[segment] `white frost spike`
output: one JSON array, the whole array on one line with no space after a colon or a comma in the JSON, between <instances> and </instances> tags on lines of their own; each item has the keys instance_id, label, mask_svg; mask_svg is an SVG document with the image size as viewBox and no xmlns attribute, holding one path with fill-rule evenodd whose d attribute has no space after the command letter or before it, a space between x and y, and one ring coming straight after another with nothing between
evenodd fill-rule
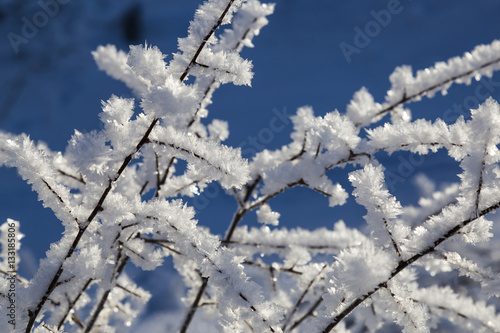
<instances>
[{"instance_id":1,"label":"white frost spike","mask_svg":"<svg viewBox=\"0 0 500 333\"><path fill-rule=\"evenodd\" d=\"M9 148L12 142L16 141L16 135L11 134L7 132L2 132L4 131L0 130L0 166L3 166L8 163L9 159L13 157L11 155L9 152Z\"/></svg>"},{"instance_id":2,"label":"white frost spike","mask_svg":"<svg viewBox=\"0 0 500 333\"><path fill-rule=\"evenodd\" d=\"M346 292L350 297L357 297L365 294L375 289L381 283L387 280L395 266L395 262L389 253L376 246L371 242L367 240L360 245L360 246L349 248L341 252L333 266L334 270L330 278L336 288L340 288Z\"/></svg>"},{"instance_id":3,"label":"white frost spike","mask_svg":"<svg viewBox=\"0 0 500 333\"><path fill-rule=\"evenodd\" d=\"M229 132L228 125L227 121L220 120L216 119L214 119L211 124L208 125L208 129L210 136L211 139L215 141L223 141L229 137Z\"/></svg>"},{"instance_id":4,"label":"white frost spike","mask_svg":"<svg viewBox=\"0 0 500 333\"><path fill-rule=\"evenodd\" d=\"M381 246L385 246L390 245L400 255L398 241L394 238L395 220L402 212L401 204L391 195L385 186L383 171L382 166L374 166L368 163L363 170L353 172L349 175L349 179L355 188L353 192L357 202L365 207L368 212L364 217L369 225L377 244Z\"/></svg>"},{"instance_id":5,"label":"white frost spike","mask_svg":"<svg viewBox=\"0 0 500 333\"><path fill-rule=\"evenodd\" d=\"M113 95L107 102L103 102L103 112L99 114L99 118L103 122L105 129L105 135L110 142L114 150L122 151L126 151L130 149L130 145L136 144L129 141L132 136L133 130L130 126L130 119L134 112L134 99L129 99L121 98Z\"/></svg>"},{"instance_id":6,"label":"white frost spike","mask_svg":"<svg viewBox=\"0 0 500 333\"><path fill-rule=\"evenodd\" d=\"M347 107L346 111L346 115L350 118L352 122L359 126L363 127L368 125L372 122L376 121L382 117L382 115L376 117L377 113L381 110L381 105L375 102L373 97L364 86L360 90L355 93L351 101Z\"/></svg>"},{"instance_id":7,"label":"white frost spike","mask_svg":"<svg viewBox=\"0 0 500 333\"><path fill-rule=\"evenodd\" d=\"M460 176L462 180L460 187L461 196L459 201L473 210L470 214L475 214L488 205L494 204L500 200L500 195L498 191L499 184L495 173L496 165L500 160L500 154L498 148L500 141L500 137L498 130L500 123L500 107L497 102L490 98L473 111L472 109L472 119L465 124L465 131L468 136L467 140L463 143L463 152L464 158L460 165L464 172Z\"/></svg>"},{"instance_id":8,"label":"white frost spike","mask_svg":"<svg viewBox=\"0 0 500 333\"><path fill-rule=\"evenodd\" d=\"M492 227L493 223L484 217L484 216L477 219L472 223L462 228L461 232L459 236L464 242L473 244L481 242L485 242L489 240L493 235L490 231Z\"/></svg>"},{"instance_id":9,"label":"white frost spike","mask_svg":"<svg viewBox=\"0 0 500 333\"><path fill-rule=\"evenodd\" d=\"M217 50L222 49L228 50L233 49L239 51L244 46L249 47L253 47L252 40L254 36L259 34L261 28L268 24L267 16L271 15L274 11L274 4L262 4L256 0L250 0L245 2L235 15L231 29L225 30L220 39L220 43L213 48ZM244 40L240 38L244 36Z\"/></svg>"},{"instance_id":10,"label":"white frost spike","mask_svg":"<svg viewBox=\"0 0 500 333\"><path fill-rule=\"evenodd\" d=\"M454 125L449 126L439 119L432 123L429 120L419 119L413 122L400 122L392 124L388 124L367 130L369 139L368 143L375 151L380 150L385 150L390 154L399 150L405 150L421 154L427 154L431 151L434 152L443 147L447 148L451 156L457 159L463 158L462 146L469 137L461 117Z\"/></svg>"},{"instance_id":11,"label":"white frost spike","mask_svg":"<svg viewBox=\"0 0 500 333\"><path fill-rule=\"evenodd\" d=\"M105 71L110 76L125 83L130 89L132 89L137 96L142 96L148 92L148 82L143 78L137 76L127 62L128 60L128 55L122 51L118 51L114 45L108 45L106 46L99 46L96 51L93 51L92 54L100 70Z\"/></svg>"},{"instance_id":12,"label":"white frost spike","mask_svg":"<svg viewBox=\"0 0 500 333\"><path fill-rule=\"evenodd\" d=\"M306 186L329 197L329 206L343 205L348 197L348 195L339 183L333 184L324 172L350 158L353 151L361 141L355 124L346 116L340 115L338 111L329 112L323 117L315 117L311 107L300 107L295 116L291 117L294 124L294 131L291 135L293 142L279 150L272 152L265 150L257 155L252 162L252 169L259 168L264 185L259 191L265 195L271 195L291 186L300 185Z\"/></svg>"},{"instance_id":13,"label":"white frost spike","mask_svg":"<svg viewBox=\"0 0 500 333\"><path fill-rule=\"evenodd\" d=\"M191 68L190 74L196 76L202 75L214 78L218 82L223 83L227 83L231 82L236 85L250 85L253 75L251 62L242 58L236 51L225 51L213 52L208 49L203 49L199 55L196 62L198 65Z\"/></svg>"},{"instance_id":14,"label":"white frost spike","mask_svg":"<svg viewBox=\"0 0 500 333\"><path fill-rule=\"evenodd\" d=\"M245 47L253 47L252 41L254 36L258 34L261 28L268 24L267 16L273 13L274 9L274 5L266 4L262 4L256 0L251 0L244 3L235 15L230 29L226 29L220 36L220 42L212 46L212 51L216 53L221 51L240 52ZM207 112L206 107L212 103L211 99L214 91L221 85L214 77L198 76L195 82L199 89L207 92L200 106L197 116L201 118L206 117Z\"/></svg>"},{"instance_id":15,"label":"white frost spike","mask_svg":"<svg viewBox=\"0 0 500 333\"><path fill-rule=\"evenodd\" d=\"M52 209L57 217L65 224L70 223L74 223L75 219L74 212L75 208L72 204L69 188L57 182L55 175L59 174L53 165L55 157L35 145L27 136L23 134L8 140L2 148L6 156L5 164L10 167L15 167L21 176L27 183L32 185L33 190L38 193L39 200L43 201L45 207Z\"/></svg>"},{"instance_id":16,"label":"white frost spike","mask_svg":"<svg viewBox=\"0 0 500 333\"><path fill-rule=\"evenodd\" d=\"M500 273L494 273L490 267L484 269L475 262L462 257L458 253L454 252L448 252L443 254L446 260L446 262L459 270L460 275L466 276L480 283L481 283L482 288L481 292L489 296L500 296L500 289L498 288L500 285Z\"/></svg>"},{"instance_id":17,"label":"white frost spike","mask_svg":"<svg viewBox=\"0 0 500 333\"><path fill-rule=\"evenodd\" d=\"M243 0L209 0L199 7L194 18L189 27L188 34L186 38L179 39L178 43L180 52L174 55L174 59L170 64L170 68L176 77L181 77L185 69L188 68L200 45L202 45L206 37L210 36L206 43L205 49L216 43L216 38L210 34L211 29L216 26L218 21L221 17L221 13L225 13L222 19L222 25L229 24L233 14L242 4Z\"/></svg>"},{"instance_id":18,"label":"white frost spike","mask_svg":"<svg viewBox=\"0 0 500 333\"><path fill-rule=\"evenodd\" d=\"M191 218L194 214L194 210L182 205L180 201L169 202L165 201L153 201L152 203L136 202L138 212L137 217L153 224L154 229L165 233L168 238L179 250L183 254L196 261L202 276L209 276L211 285L220 300L230 299L236 303L222 302L219 309L222 313L221 323L230 323L243 318L251 321L253 326L260 332L265 332L269 330L269 325L274 325L280 316L269 317L278 311L274 306L264 301L261 289L256 283L249 281L241 264L242 258L235 256L233 252L226 248L219 248L219 239L200 228L196 228L196 222Z\"/></svg>"},{"instance_id":19,"label":"white frost spike","mask_svg":"<svg viewBox=\"0 0 500 333\"><path fill-rule=\"evenodd\" d=\"M257 210L257 214L258 222L265 224L269 224L275 226L279 225L279 220L280 214L271 210L271 208L268 204L264 204Z\"/></svg>"},{"instance_id":20,"label":"white frost spike","mask_svg":"<svg viewBox=\"0 0 500 333\"><path fill-rule=\"evenodd\" d=\"M324 117L318 117L314 119L314 122L308 132L308 140L313 148L317 147L318 144L321 144L321 148L334 151L342 151L342 148L347 149L347 148L354 149L360 141L360 139L357 134L358 131L350 119L336 111L327 113Z\"/></svg>"},{"instance_id":21,"label":"white frost spike","mask_svg":"<svg viewBox=\"0 0 500 333\"><path fill-rule=\"evenodd\" d=\"M455 57L450 59L446 62L439 62L433 67L418 71L414 77L410 66L402 66L397 68L390 77L392 85L391 90L388 91L385 104L395 104L406 98L417 100L421 98L420 92L424 92L430 99L439 89L444 95L453 82L458 83L470 84L472 78L479 80L482 75L491 77L493 71L500 69L500 40L495 40L490 44L477 46L470 52L465 53L463 57ZM447 84L441 85L442 82L448 82ZM461 77L458 79L453 79L456 77Z\"/></svg>"},{"instance_id":22,"label":"white frost spike","mask_svg":"<svg viewBox=\"0 0 500 333\"><path fill-rule=\"evenodd\" d=\"M244 184L249 180L249 169L247 161L241 158L240 149L230 148L210 140L198 138L170 127L155 128L151 136L152 141L168 151L173 155L185 160L188 162L188 168L193 172L201 175L209 180L220 180L222 186L226 188L239 187Z\"/></svg>"},{"instance_id":23,"label":"white frost spike","mask_svg":"<svg viewBox=\"0 0 500 333\"><path fill-rule=\"evenodd\" d=\"M286 252L290 248L308 248L311 254L317 254L318 252L327 253L338 254L341 249L356 246L366 240L366 236L356 229L348 229L342 220L335 224L334 229L321 228L311 231L300 228L289 229L283 228L279 228L272 229L266 226L248 229L246 226L238 228L233 236L233 240L239 243L254 244L263 244L259 248L260 253L275 253L277 248L282 252Z\"/></svg>"},{"instance_id":24,"label":"white frost spike","mask_svg":"<svg viewBox=\"0 0 500 333\"><path fill-rule=\"evenodd\" d=\"M336 206L340 206L344 204L348 198L348 194L342 186L338 183L334 184L326 175L322 175L318 176L319 172L312 172L303 176L304 179L307 183L309 187L323 194L324 195L328 196L329 206L332 207Z\"/></svg>"},{"instance_id":25,"label":"white frost spike","mask_svg":"<svg viewBox=\"0 0 500 333\"><path fill-rule=\"evenodd\" d=\"M385 113L384 111L389 111L399 107L406 103L418 101L424 96L431 98L439 91L444 95L453 83L469 85L473 78L478 80L483 76L491 77L493 72L500 69L500 40L496 40L489 44L476 46L471 52L467 52L461 57L454 57L445 62L438 62L432 67L417 71L414 77L411 66L398 66L390 76L391 88L387 93L383 105L376 104L371 101L371 97L362 90L356 94L348 108L348 114L358 126L366 126L370 123L378 121ZM363 100L367 105L360 109L359 105ZM383 111L380 116L376 116L379 111ZM403 116L407 119L409 114ZM373 118L369 119L370 114Z\"/></svg>"},{"instance_id":26,"label":"white frost spike","mask_svg":"<svg viewBox=\"0 0 500 333\"><path fill-rule=\"evenodd\" d=\"M127 63L137 76L143 79L152 86L159 86L164 84L167 76L166 64L164 60L166 56L155 46L148 46L146 42L145 46L139 45L131 45L127 61Z\"/></svg>"},{"instance_id":27,"label":"white frost spike","mask_svg":"<svg viewBox=\"0 0 500 333\"><path fill-rule=\"evenodd\" d=\"M411 111L401 106L399 106L394 108L391 112L391 122L393 123L397 123L402 122L406 123L410 122L412 117L411 115Z\"/></svg>"},{"instance_id":28,"label":"white frost spike","mask_svg":"<svg viewBox=\"0 0 500 333\"><path fill-rule=\"evenodd\" d=\"M68 144L66 151L66 156L74 165L79 167L79 171L86 175L90 175L91 173L95 173L101 175L105 174L109 169L107 163L109 160L112 151L110 147L106 144L107 138L101 133L94 131L84 134L76 130Z\"/></svg>"},{"instance_id":29,"label":"white frost spike","mask_svg":"<svg viewBox=\"0 0 500 333\"><path fill-rule=\"evenodd\" d=\"M425 302L432 311L432 314L438 318L442 316L459 327L467 327L469 332L495 332L500 330L500 316L497 314L493 305L487 306L483 301L476 302L471 298L464 295L460 295L456 293L448 286L444 287L433 286L428 288L422 288L415 291L412 296L416 301Z\"/></svg>"},{"instance_id":30,"label":"white frost spike","mask_svg":"<svg viewBox=\"0 0 500 333\"><path fill-rule=\"evenodd\" d=\"M471 110L472 120L467 123L471 125L471 133L477 134L475 135L476 140L469 140L468 144L475 145L482 145L485 156L485 163L487 165L500 162L500 153L498 147L500 143L500 134L494 130L500 127L500 105L494 99L490 97L475 110ZM475 149L472 145L469 149ZM482 135L477 136L478 132Z\"/></svg>"},{"instance_id":31,"label":"white frost spike","mask_svg":"<svg viewBox=\"0 0 500 333\"><path fill-rule=\"evenodd\" d=\"M389 312L397 324L403 327L402 333L421 333L430 332L428 320L429 318L429 310L425 303L416 302L410 297L413 290L408 285L396 278L392 280L388 283L388 289L381 289L381 299L386 302L385 307L386 307L385 311Z\"/></svg>"},{"instance_id":32,"label":"white frost spike","mask_svg":"<svg viewBox=\"0 0 500 333\"><path fill-rule=\"evenodd\" d=\"M152 87L141 103L141 106L146 114L151 114L158 118L169 116L174 117L173 119L182 118L182 119L191 117L197 106L201 98L201 92L194 86L185 85L176 78L168 75L164 85Z\"/></svg>"}]
</instances>

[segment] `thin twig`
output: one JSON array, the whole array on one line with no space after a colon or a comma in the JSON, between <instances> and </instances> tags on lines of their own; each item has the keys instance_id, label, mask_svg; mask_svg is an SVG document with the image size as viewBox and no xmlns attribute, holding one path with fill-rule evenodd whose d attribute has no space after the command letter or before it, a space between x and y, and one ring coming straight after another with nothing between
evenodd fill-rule
<instances>
[{"instance_id":1,"label":"thin twig","mask_svg":"<svg viewBox=\"0 0 500 333\"><path fill-rule=\"evenodd\" d=\"M202 277L202 283L194 300L190 307L185 319L184 320L182 326L180 330L180 333L186 333L189 326L194 315L196 311L199 306L199 303L204 292L208 284L208 278L204 277Z\"/></svg>"},{"instance_id":2,"label":"thin twig","mask_svg":"<svg viewBox=\"0 0 500 333\"><path fill-rule=\"evenodd\" d=\"M314 315L314 313L319 306L323 301L322 294L306 313L300 318L296 321L294 323L290 328L291 331L295 329L298 326L306 319L309 317Z\"/></svg>"},{"instance_id":3,"label":"thin twig","mask_svg":"<svg viewBox=\"0 0 500 333\"><path fill-rule=\"evenodd\" d=\"M407 97L406 92L401 99L397 102L393 104L389 105L375 114L373 118L383 115L395 109L395 108L413 100L414 99L422 96L433 90L446 85L452 82L472 74L473 73L480 70L499 62L500 62L500 57L494 60L484 64L478 67L456 75L448 79L438 83L430 87L425 88L420 91L408 96ZM362 124L356 124L357 128Z\"/></svg>"},{"instance_id":4,"label":"thin twig","mask_svg":"<svg viewBox=\"0 0 500 333\"><path fill-rule=\"evenodd\" d=\"M499 202L482 210L475 216L460 222L454 227L449 230L425 249L406 260L400 260L396 268L392 272L386 281L382 282L369 292L364 295L360 296L353 301L342 311L332 319L332 321L321 331L324 333L330 332L335 327L358 306L381 288L387 288L387 283L393 278L406 268L421 258L435 251L436 247L448 239L456 234L462 229L477 219L499 208L500 208L500 202Z\"/></svg>"},{"instance_id":5,"label":"thin twig","mask_svg":"<svg viewBox=\"0 0 500 333\"><path fill-rule=\"evenodd\" d=\"M114 178L109 180L108 185L101 196L85 223L79 223L79 228L77 234L64 259L60 264L50 283L41 299L34 309L28 309L29 320L25 332L30 333L37 318L45 303L57 286L58 281L64 270L63 265L74 253L82 237L89 225L94 219L98 212L102 210L102 206L109 193L111 190L113 184L118 180L120 176L131 161L134 154L138 152L147 141L152 130L158 121L158 118L154 118L147 130L135 148L133 153L129 154L123 161Z\"/></svg>"},{"instance_id":6,"label":"thin twig","mask_svg":"<svg viewBox=\"0 0 500 333\"><path fill-rule=\"evenodd\" d=\"M478 187L476 193L474 212L478 212L479 210L480 198L483 185L483 176L485 165L485 159L487 154L487 144L486 142L483 157L481 163L481 169L479 174Z\"/></svg>"},{"instance_id":7,"label":"thin twig","mask_svg":"<svg viewBox=\"0 0 500 333\"><path fill-rule=\"evenodd\" d=\"M163 176L160 180L157 187L155 195L155 197L159 197L159 192L160 188L164 185L167 179L170 174L170 169L175 161L177 159L174 157L173 156L170 160L168 165L165 171Z\"/></svg>"},{"instance_id":8,"label":"thin twig","mask_svg":"<svg viewBox=\"0 0 500 333\"><path fill-rule=\"evenodd\" d=\"M265 270L273 271L277 270L271 265L269 265L259 262L245 260L245 261L242 262L242 264L251 266L261 268ZM284 272L296 275L300 275L304 274L300 271L295 270L294 267L290 267L292 268L279 268L279 272Z\"/></svg>"},{"instance_id":9,"label":"thin twig","mask_svg":"<svg viewBox=\"0 0 500 333\"><path fill-rule=\"evenodd\" d=\"M221 25L223 20L227 14L232 5L234 1L235 0L230 0L227 5L223 12L216 23L203 39L201 43L192 58L189 64L185 69L180 78L181 83L185 79L192 65L196 63L198 57L203 49L210 38L214 33L217 28Z\"/></svg>"},{"instance_id":10,"label":"thin twig","mask_svg":"<svg viewBox=\"0 0 500 333\"><path fill-rule=\"evenodd\" d=\"M172 149L180 151L184 153L186 153L195 157L201 160L211 166L226 174L228 174L228 172L227 171L222 169L222 167L212 164L208 159L204 157L185 148L179 147L173 144L155 140L151 140L150 143L172 148Z\"/></svg>"},{"instance_id":11,"label":"thin twig","mask_svg":"<svg viewBox=\"0 0 500 333\"><path fill-rule=\"evenodd\" d=\"M276 244L260 242L259 243L253 242L242 242L236 241L230 240L232 241L221 241L224 245L229 246L241 246L271 248L280 250L283 249L288 249L296 246L305 248L311 250L336 250L338 251L342 249L333 244L325 245L304 244L292 243L292 242L285 244Z\"/></svg>"},{"instance_id":12,"label":"thin twig","mask_svg":"<svg viewBox=\"0 0 500 333\"><path fill-rule=\"evenodd\" d=\"M83 286L77 296L73 301L69 301L68 303L68 307L65 313L61 319L58 325L58 330L60 330L64 324L67 318L72 311L78 301L84 293L87 288L88 290L88 288L93 280L94 279L88 279L86 283Z\"/></svg>"},{"instance_id":13,"label":"thin twig","mask_svg":"<svg viewBox=\"0 0 500 333\"><path fill-rule=\"evenodd\" d=\"M322 268L314 277L309 283L308 285L297 300L289 315L287 315L284 321L282 326L282 330L285 331L286 327L292 318L296 311L297 311L305 296L308 292L316 280L321 274L327 266L325 263Z\"/></svg>"},{"instance_id":14,"label":"thin twig","mask_svg":"<svg viewBox=\"0 0 500 333\"><path fill-rule=\"evenodd\" d=\"M60 169L56 170L62 175L73 179L83 184L84 185L86 185L86 183L81 173L79 177L78 177L62 170Z\"/></svg>"},{"instance_id":15,"label":"thin twig","mask_svg":"<svg viewBox=\"0 0 500 333\"><path fill-rule=\"evenodd\" d=\"M91 331L104 307L109 295L112 290L114 286L113 285L104 292L101 297L99 303L86 326L83 333L88 333ZM115 272L112 277L112 283L119 276L124 269L128 261L129 257L128 256L118 257L117 261L116 269L115 267ZM121 255L121 250L118 254Z\"/></svg>"}]
</instances>

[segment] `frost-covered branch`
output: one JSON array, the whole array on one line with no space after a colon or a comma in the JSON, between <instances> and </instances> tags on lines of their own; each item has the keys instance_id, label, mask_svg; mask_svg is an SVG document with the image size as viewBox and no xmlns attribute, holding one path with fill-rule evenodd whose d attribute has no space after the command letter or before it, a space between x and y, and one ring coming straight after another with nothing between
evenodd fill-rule
<instances>
[{"instance_id":1,"label":"frost-covered branch","mask_svg":"<svg viewBox=\"0 0 500 333\"><path fill-rule=\"evenodd\" d=\"M463 57L454 57L445 62L438 62L435 66L419 71L413 76L411 66L398 66L390 76L391 88L387 93L383 104L375 103L372 97L365 88L357 92L347 109L347 113L358 127L366 126L381 119L386 114L393 111L404 112L402 108L406 103L418 101L424 96L431 98L439 91L444 95L453 83L470 85L472 78L478 79L483 76L491 77L494 71L500 69L500 41L496 40L488 45L480 45L470 52L465 53Z\"/></svg>"},{"instance_id":2,"label":"frost-covered branch","mask_svg":"<svg viewBox=\"0 0 500 333\"><path fill-rule=\"evenodd\" d=\"M323 265L323 266L316 276L313 277L310 281L307 286L302 293L298 298L291 311L286 317L282 325L282 330L285 331L287 326L294 315L296 313L304 298L307 293L316 280L327 266L328 265Z\"/></svg>"},{"instance_id":3,"label":"frost-covered branch","mask_svg":"<svg viewBox=\"0 0 500 333\"><path fill-rule=\"evenodd\" d=\"M406 260L399 261L395 269L390 274L387 279L382 282L365 294L358 297L346 306L345 309L333 317L329 324L321 332L329 332L334 328L347 316L363 302L375 293L382 288L387 288L387 283L390 281L405 269L423 257L434 252L438 246L458 233L464 228L468 226L469 224L499 208L500 208L500 202L495 204L480 211L476 217L470 218L456 223L456 226L449 230L443 235L437 239L436 239L426 248Z\"/></svg>"}]
</instances>

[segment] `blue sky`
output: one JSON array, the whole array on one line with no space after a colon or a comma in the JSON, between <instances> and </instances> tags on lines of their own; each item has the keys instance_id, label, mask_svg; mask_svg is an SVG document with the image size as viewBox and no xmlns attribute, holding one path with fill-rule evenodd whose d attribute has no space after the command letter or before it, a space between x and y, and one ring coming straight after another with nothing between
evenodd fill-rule
<instances>
[{"instance_id":1,"label":"blue sky","mask_svg":"<svg viewBox=\"0 0 500 333\"><path fill-rule=\"evenodd\" d=\"M473 49L477 45L500 38L500 3L495 1L381 1L288 0L276 2L275 14L270 17L270 22L254 40L255 49L244 49L243 56L253 62L255 75L251 87L222 86L215 94L209 117L227 120L230 126L230 137L225 143L236 147L249 142L270 125L277 112L293 114L299 106L311 105L319 116L337 108L342 113L354 93L364 85L380 103L389 87L389 76L396 66L407 64L418 70ZM101 102L114 94L128 97L132 94L127 88L97 70L90 54L98 45L112 43L123 49L128 49L122 23L127 11L134 6L141 9L137 17L141 27L137 41L156 45L167 55L176 51L177 38L185 36L189 22L199 2L191 0L149 0L141 1L128 0L124 1L88 1L84 4L75 2L65 5L25 44L19 45L19 53L15 53L7 37L10 32L21 32L24 17L29 19L42 9L35 4L19 8L11 0L0 3L0 76L0 86L4 88L0 98L0 129L16 133L27 132L34 140L44 140L53 150L63 150L74 129L85 132L100 128L98 118ZM44 209L26 184L10 169L0 168L0 223L8 217L21 221L21 230L25 234L21 272L29 276L51 243L60 237L61 227L48 209ZM327 199L306 189L295 189L269 202L274 209L281 213L281 226L328 227L341 218L350 226L362 226L364 210L350 198L346 206L329 208ZM420 160L402 181L395 182L392 189L405 204L415 203L418 194L413 181L415 175L422 173L441 184L458 180L459 167L443 153ZM219 233L223 233L236 207L234 200L214 184L204 200L196 203L200 223ZM447 96L439 96L409 105L414 117L432 119L449 115L454 103L463 104L470 101L478 84L489 84L482 81L471 86L452 86ZM274 132L271 140L258 141L258 147L276 148L289 142L291 123L282 120L280 131ZM365 32L379 24L377 28L348 62L340 46L343 42L356 47L356 33ZM378 157L385 163L388 171L397 174L403 162L412 158L407 154L388 156L382 154ZM500 101L500 77L497 73L491 84L493 97ZM347 187L347 169L333 172L329 175ZM393 12L382 26L375 18L392 8ZM252 214L243 223L254 223L255 218Z\"/></svg>"}]
</instances>

